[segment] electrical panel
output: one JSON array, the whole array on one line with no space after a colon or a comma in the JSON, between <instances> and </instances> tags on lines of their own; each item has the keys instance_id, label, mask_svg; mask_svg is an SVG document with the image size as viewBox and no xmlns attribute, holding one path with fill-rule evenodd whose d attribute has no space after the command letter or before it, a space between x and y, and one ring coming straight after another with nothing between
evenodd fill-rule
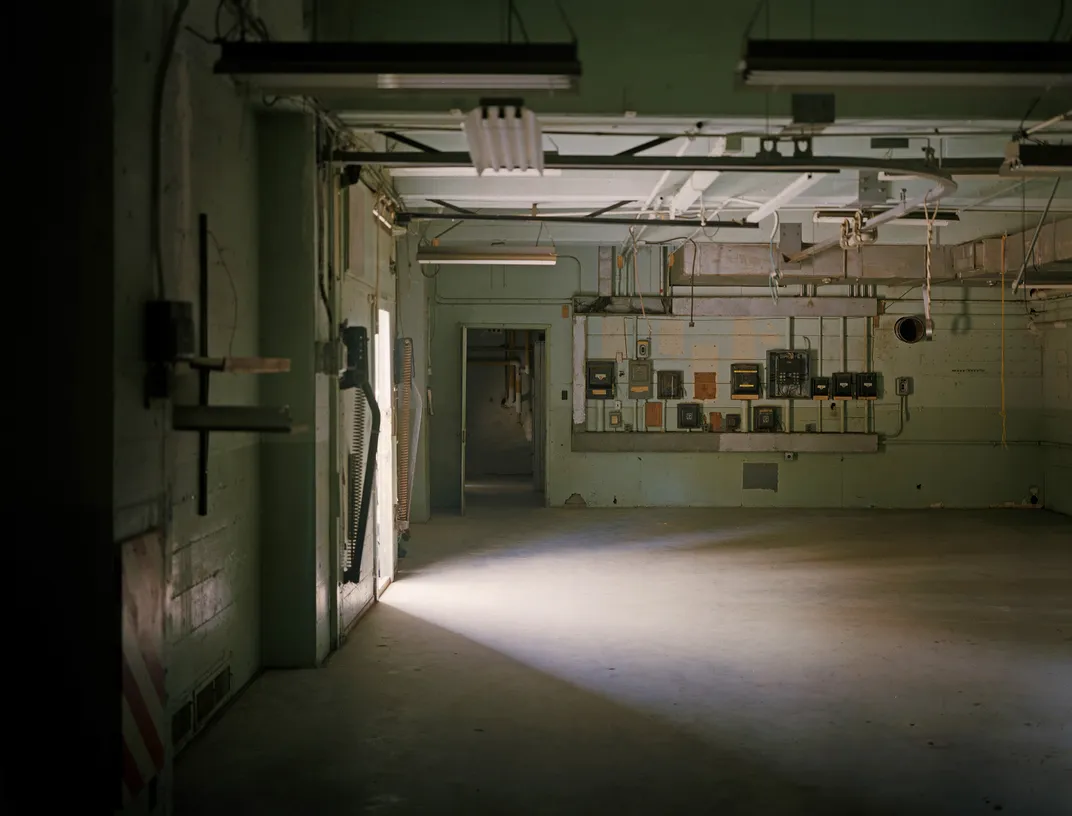
<instances>
[{"instance_id":1,"label":"electrical panel","mask_svg":"<svg viewBox=\"0 0 1072 816\"><path fill-rule=\"evenodd\" d=\"M777 408L773 406L755 406L753 410L753 430L759 432L771 432L776 430L778 425L778 415Z\"/></svg>"},{"instance_id":2,"label":"electrical panel","mask_svg":"<svg viewBox=\"0 0 1072 816\"><path fill-rule=\"evenodd\" d=\"M797 398L808 398L810 385L809 356L806 351L780 350L768 350L767 355L768 388L767 393L768 398L792 399Z\"/></svg>"},{"instance_id":3,"label":"electrical panel","mask_svg":"<svg viewBox=\"0 0 1072 816\"><path fill-rule=\"evenodd\" d=\"M858 399L865 400L876 400L878 397L878 375L873 372L864 372L857 375L857 383L856 394Z\"/></svg>"},{"instance_id":4,"label":"electrical panel","mask_svg":"<svg viewBox=\"0 0 1072 816\"><path fill-rule=\"evenodd\" d=\"M727 431L732 432L740 431L741 425L741 414L736 413L725 414L725 427Z\"/></svg>"},{"instance_id":5,"label":"electrical panel","mask_svg":"<svg viewBox=\"0 0 1072 816\"><path fill-rule=\"evenodd\" d=\"M664 370L657 373L658 385L658 397L661 399L679 399L684 396L683 379L683 371L676 371Z\"/></svg>"},{"instance_id":6,"label":"electrical panel","mask_svg":"<svg viewBox=\"0 0 1072 816\"><path fill-rule=\"evenodd\" d=\"M586 396L590 399L613 399L615 390L616 364L614 360L588 360L586 370Z\"/></svg>"},{"instance_id":7,"label":"electrical panel","mask_svg":"<svg viewBox=\"0 0 1072 816\"><path fill-rule=\"evenodd\" d=\"M831 398L831 381L829 377L822 376L811 378L811 396L813 400L826 400Z\"/></svg>"},{"instance_id":8,"label":"electrical panel","mask_svg":"<svg viewBox=\"0 0 1072 816\"><path fill-rule=\"evenodd\" d=\"M686 429L697 429L703 427L703 419L702 406L698 403L679 403L677 407L677 423L679 428Z\"/></svg>"},{"instance_id":9,"label":"electrical panel","mask_svg":"<svg viewBox=\"0 0 1072 816\"><path fill-rule=\"evenodd\" d=\"M646 360L630 360L628 366L628 397L632 399L650 399L653 370L651 361Z\"/></svg>"},{"instance_id":10,"label":"electrical panel","mask_svg":"<svg viewBox=\"0 0 1072 816\"><path fill-rule=\"evenodd\" d=\"M849 400L855 398L856 380L855 374L849 373L835 373L832 378L831 385L832 398L835 400Z\"/></svg>"},{"instance_id":11,"label":"electrical panel","mask_svg":"<svg viewBox=\"0 0 1072 816\"><path fill-rule=\"evenodd\" d=\"M731 398L745 400L758 399L760 395L760 368L758 364L744 363L733 363L730 370L731 390Z\"/></svg>"},{"instance_id":12,"label":"electrical panel","mask_svg":"<svg viewBox=\"0 0 1072 816\"><path fill-rule=\"evenodd\" d=\"M636 344L636 358L639 360L646 360L650 359L651 345L650 339L637 339Z\"/></svg>"}]
</instances>

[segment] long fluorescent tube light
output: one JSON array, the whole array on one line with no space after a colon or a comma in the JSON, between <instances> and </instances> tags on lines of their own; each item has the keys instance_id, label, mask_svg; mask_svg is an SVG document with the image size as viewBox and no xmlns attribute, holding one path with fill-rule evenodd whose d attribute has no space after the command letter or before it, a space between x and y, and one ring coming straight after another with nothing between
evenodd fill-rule
<instances>
[{"instance_id":1,"label":"long fluorescent tube light","mask_svg":"<svg viewBox=\"0 0 1072 816\"><path fill-rule=\"evenodd\" d=\"M214 73L240 76L267 90L307 93L314 90L395 91L498 91L521 90L571 91L581 76L576 44L421 43L285 42L223 42Z\"/></svg>"},{"instance_id":2,"label":"long fluorescent tube light","mask_svg":"<svg viewBox=\"0 0 1072 816\"><path fill-rule=\"evenodd\" d=\"M553 168L544 169L542 173L534 168L527 169L501 170L487 169L478 174L476 167L427 167L416 166L391 168L389 172L393 178L471 178L475 177L488 178L524 178L557 177L562 176L562 170Z\"/></svg>"},{"instance_id":3,"label":"long fluorescent tube light","mask_svg":"<svg viewBox=\"0 0 1072 816\"><path fill-rule=\"evenodd\" d=\"M854 87L893 88L940 87L1019 88L1072 87L1072 52L1066 43L1004 42L952 42L752 40L747 43L746 52L738 67L738 76L745 85L823 90Z\"/></svg>"},{"instance_id":4,"label":"long fluorescent tube light","mask_svg":"<svg viewBox=\"0 0 1072 816\"><path fill-rule=\"evenodd\" d=\"M482 175L489 170L493 171L534 170L542 174L544 163L542 133L534 112L517 104L487 105L474 109L466 116L463 125L470 155L477 173Z\"/></svg>"},{"instance_id":5,"label":"long fluorescent tube light","mask_svg":"<svg viewBox=\"0 0 1072 816\"><path fill-rule=\"evenodd\" d=\"M823 177L819 173L808 173L800 176L773 197L762 204L759 208L745 216L746 222L758 223L792 200L805 190L815 185Z\"/></svg>"},{"instance_id":6,"label":"long fluorescent tube light","mask_svg":"<svg viewBox=\"0 0 1072 816\"><path fill-rule=\"evenodd\" d=\"M553 248L535 247L522 247L508 248L504 247L476 248L448 247L430 247L418 250L416 258L419 264L468 265L504 265L551 266L557 264L557 253Z\"/></svg>"}]
</instances>

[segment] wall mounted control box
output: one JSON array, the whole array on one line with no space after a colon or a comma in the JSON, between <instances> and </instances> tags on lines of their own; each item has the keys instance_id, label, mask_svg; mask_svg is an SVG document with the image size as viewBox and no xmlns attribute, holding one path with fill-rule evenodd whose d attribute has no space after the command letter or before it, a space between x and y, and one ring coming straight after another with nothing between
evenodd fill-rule
<instances>
[{"instance_id":1,"label":"wall mounted control box","mask_svg":"<svg viewBox=\"0 0 1072 816\"><path fill-rule=\"evenodd\" d=\"M681 399L684 395L684 388L683 371L664 370L657 373L657 383L658 397L661 399Z\"/></svg>"},{"instance_id":2,"label":"wall mounted control box","mask_svg":"<svg viewBox=\"0 0 1072 816\"><path fill-rule=\"evenodd\" d=\"M753 430L757 432L772 432L776 430L778 426L778 412L776 407L772 406L755 406L753 410Z\"/></svg>"},{"instance_id":3,"label":"wall mounted control box","mask_svg":"<svg viewBox=\"0 0 1072 816\"><path fill-rule=\"evenodd\" d=\"M856 392L857 398L863 400L874 400L878 399L879 393L879 379L877 374L873 372L862 372L857 375Z\"/></svg>"},{"instance_id":4,"label":"wall mounted control box","mask_svg":"<svg viewBox=\"0 0 1072 816\"><path fill-rule=\"evenodd\" d=\"M677 407L677 423L679 428L684 429L698 429L703 427L703 417L702 406L698 403L679 403Z\"/></svg>"},{"instance_id":5,"label":"wall mounted control box","mask_svg":"<svg viewBox=\"0 0 1072 816\"><path fill-rule=\"evenodd\" d=\"M650 359L651 353L651 339L637 339L636 344L636 358L639 360L646 360Z\"/></svg>"},{"instance_id":6,"label":"wall mounted control box","mask_svg":"<svg viewBox=\"0 0 1072 816\"><path fill-rule=\"evenodd\" d=\"M628 399L647 399L651 397L653 370L652 363L647 360L630 360L628 366Z\"/></svg>"},{"instance_id":7,"label":"wall mounted control box","mask_svg":"<svg viewBox=\"0 0 1072 816\"><path fill-rule=\"evenodd\" d=\"M908 377L898 377L896 380L896 392L898 396L908 396L912 394L912 378Z\"/></svg>"},{"instance_id":8,"label":"wall mounted control box","mask_svg":"<svg viewBox=\"0 0 1072 816\"><path fill-rule=\"evenodd\" d=\"M730 369L731 399L747 400L758 399L760 395L760 365L749 363L732 363Z\"/></svg>"},{"instance_id":9,"label":"wall mounted control box","mask_svg":"<svg viewBox=\"0 0 1072 816\"><path fill-rule=\"evenodd\" d=\"M835 373L832 378L831 384L832 398L835 400L850 400L855 398L856 394L856 385L857 379L855 374L851 373Z\"/></svg>"},{"instance_id":10,"label":"wall mounted control box","mask_svg":"<svg viewBox=\"0 0 1072 816\"><path fill-rule=\"evenodd\" d=\"M829 377L811 377L811 396L813 400L827 400L831 398L831 382Z\"/></svg>"},{"instance_id":11,"label":"wall mounted control box","mask_svg":"<svg viewBox=\"0 0 1072 816\"><path fill-rule=\"evenodd\" d=\"M613 399L615 394L616 364L615 360L588 360L586 368L586 396L590 399Z\"/></svg>"},{"instance_id":12,"label":"wall mounted control box","mask_svg":"<svg viewBox=\"0 0 1072 816\"><path fill-rule=\"evenodd\" d=\"M790 350L768 350L767 355L767 367L768 379L767 394L768 398L780 398L784 399L805 398L810 396L810 362L807 352Z\"/></svg>"},{"instance_id":13,"label":"wall mounted control box","mask_svg":"<svg viewBox=\"0 0 1072 816\"><path fill-rule=\"evenodd\" d=\"M737 413L727 413L725 416L725 429L729 432L735 432L740 430L741 426L741 415Z\"/></svg>"}]
</instances>

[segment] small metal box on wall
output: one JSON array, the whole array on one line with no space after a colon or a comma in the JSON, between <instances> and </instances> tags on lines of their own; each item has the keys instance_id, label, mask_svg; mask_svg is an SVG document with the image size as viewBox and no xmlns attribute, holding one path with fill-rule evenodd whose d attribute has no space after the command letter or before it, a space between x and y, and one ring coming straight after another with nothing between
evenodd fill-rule
<instances>
[{"instance_id":1,"label":"small metal box on wall","mask_svg":"<svg viewBox=\"0 0 1072 816\"><path fill-rule=\"evenodd\" d=\"M758 364L744 363L732 363L730 371L731 399L748 400L758 399L760 395L760 369Z\"/></svg>"},{"instance_id":2,"label":"small metal box on wall","mask_svg":"<svg viewBox=\"0 0 1072 816\"><path fill-rule=\"evenodd\" d=\"M879 382L878 375L874 372L862 372L857 375L856 388L856 394L858 399L865 400L877 400L879 395Z\"/></svg>"},{"instance_id":3,"label":"small metal box on wall","mask_svg":"<svg viewBox=\"0 0 1072 816\"><path fill-rule=\"evenodd\" d=\"M680 429L698 429L703 427L703 417L702 406L698 403L679 403L677 407L677 424Z\"/></svg>"},{"instance_id":4,"label":"small metal box on wall","mask_svg":"<svg viewBox=\"0 0 1072 816\"><path fill-rule=\"evenodd\" d=\"M651 397L651 388L653 372L652 363L647 360L630 360L628 366L628 397L632 399L647 399Z\"/></svg>"},{"instance_id":5,"label":"small metal box on wall","mask_svg":"<svg viewBox=\"0 0 1072 816\"><path fill-rule=\"evenodd\" d=\"M647 428L661 428L663 424L663 403L654 401L652 402L647 402L645 406L645 424Z\"/></svg>"},{"instance_id":6,"label":"small metal box on wall","mask_svg":"<svg viewBox=\"0 0 1072 816\"><path fill-rule=\"evenodd\" d=\"M811 378L811 396L813 400L828 400L831 396L831 382L829 377L823 376Z\"/></svg>"},{"instance_id":7,"label":"small metal box on wall","mask_svg":"<svg viewBox=\"0 0 1072 816\"><path fill-rule=\"evenodd\" d=\"M856 394L856 376L852 373L835 373L832 378L831 386L832 396L833 400L850 400L855 398Z\"/></svg>"},{"instance_id":8,"label":"small metal box on wall","mask_svg":"<svg viewBox=\"0 0 1072 816\"><path fill-rule=\"evenodd\" d=\"M678 371L665 370L658 372L657 376L658 382L658 397L661 399L679 399L684 396L683 377L683 371Z\"/></svg>"},{"instance_id":9,"label":"small metal box on wall","mask_svg":"<svg viewBox=\"0 0 1072 816\"><path fill-rule=\"evenodd\" d=\"M773 406L755 406L753 413L753 427L756 432L771 432L776 430L778 425L778 415L777 408Z\"/></svg>"},{"instance_id":10,"label":"small metal box on wall","mask_svg":"<svg viewBox=\"0 0 1072 816\"><path fill-rule=\"evenodd\" d=\"M616 360L588 360L586 366L586 397L590 399L613 399L615 394L616 366Z\"/></svg>"}]
</instances>

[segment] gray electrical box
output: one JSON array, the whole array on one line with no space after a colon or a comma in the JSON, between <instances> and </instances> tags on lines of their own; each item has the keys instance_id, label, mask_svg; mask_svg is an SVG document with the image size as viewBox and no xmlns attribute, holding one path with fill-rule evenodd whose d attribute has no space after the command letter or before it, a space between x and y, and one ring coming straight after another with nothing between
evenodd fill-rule
<instances>
[{"instance_id":1,"label":"gray electrical box","mask_svg":"<svg viewBox=\"0 0 1072 816\"><path fill-rule=\"evenodd\" d=\"M895 383L897 396L909 396L912 392L912 379L909 377L897 377Z\"/></svg>"},{"instance_id":2,"label":"gray electrical box","mask_svg":"<svg viewBox=\"0 0 1072 816\"><path fill-rule=\"evenodd\" d=\"M628 366L628 399L648 399L651 395L653 373L652 362L648 360L630 360Z\"/></svg>"},{"instance_id":3,"label":"gray electrical box","mask_svg":"<svg viewBox=\"0 0 1072 816\"><path fill-rule=\"evenodd\" d=\"M638 339L636 342L636 356L638 360L647 360L650 358L651 344L651 340L646 338L647 339Z\"/></svg>"}]
</instances>

